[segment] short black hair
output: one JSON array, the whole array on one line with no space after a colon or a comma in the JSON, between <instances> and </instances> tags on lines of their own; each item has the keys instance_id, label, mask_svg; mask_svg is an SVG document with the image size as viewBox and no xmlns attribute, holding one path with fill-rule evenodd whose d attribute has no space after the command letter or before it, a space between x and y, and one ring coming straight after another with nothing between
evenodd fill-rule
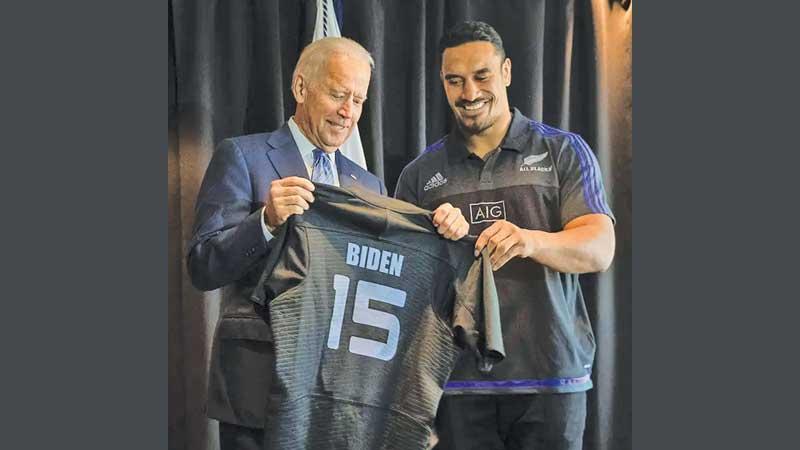
<instances>
[{"instance_id":1,"label":"short black hair","mask_svg":"<svg viewBox=\"0 0 800 450\"><path fill-rule=\"evenodd\" d=\"M441 38L439 42L439 55L441 57L446 49L458 46L466 43L478 41L483 41L491 43L495 48L501 57L501 61L505 59L506 55L501 37L493 27L485 22L477 21L464 21L447 30Z\"/></svg>"}]
</instances>

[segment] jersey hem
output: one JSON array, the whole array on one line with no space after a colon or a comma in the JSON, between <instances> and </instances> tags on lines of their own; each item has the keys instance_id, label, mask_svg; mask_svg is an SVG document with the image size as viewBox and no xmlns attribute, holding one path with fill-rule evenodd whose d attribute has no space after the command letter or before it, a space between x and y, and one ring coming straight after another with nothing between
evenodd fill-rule
<instances>
[{"instance_id":1,"label":"jersey hem","mask_svg":"<svg viewBox=\"0 0 800 450\"><path fill-rule=\"evenodd\" d=\"M488 395L495 394L520 394L543 393L563 393L582 392L590 389L594 386L588 374L583 376L572 378L512 380L490 381L480 381L476 380L466 381L448 381L444 388L444 395L484 394Z\"/></svg>"},{"instance_id":2,"label":"jersey hem","mask_svg":"<svg viewBox=\"0 0 800 450\"><path fill-rule=\"evenodd\" d=\"M443 395L447 396L460 395L509 395L559 393L571 393L588 391L593 387L593 383L588 383L578 386L551 388L504 388L482 389L478 390L470 389L445 389Z\"/></svg>"}]
</instances>

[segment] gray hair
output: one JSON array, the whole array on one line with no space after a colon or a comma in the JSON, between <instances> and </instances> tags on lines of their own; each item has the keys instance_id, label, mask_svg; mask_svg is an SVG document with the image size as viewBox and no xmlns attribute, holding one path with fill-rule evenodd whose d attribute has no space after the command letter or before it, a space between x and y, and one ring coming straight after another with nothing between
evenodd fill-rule
<instances>
[{"instance_id":1,"label":"gray hair","mask_svg":"<svg viewBox=\"0 0 800 450\"><path fill-rule=\"evenodd\" d=\"M374 60L370 54L362 45L351 39L344 37L327 37L313 42L303 49L293 72L292 81L301 73L310 79L315 79L319 74L319 70L324 67L330 57L335 54L347 54L362 58L369 64L371 71L374 70L375 64Z\"/></svg>"}]
</instances>

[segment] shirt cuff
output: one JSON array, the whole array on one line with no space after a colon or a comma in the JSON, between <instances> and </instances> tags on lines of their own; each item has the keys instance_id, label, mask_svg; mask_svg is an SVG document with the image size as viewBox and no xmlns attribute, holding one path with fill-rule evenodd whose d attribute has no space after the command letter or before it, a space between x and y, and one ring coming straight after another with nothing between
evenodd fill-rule
<instances>
[{"instance_id":1,"label":"shirt cuff","mask_svg":"<svg viewBox=\"0 0 800 450\"><path fill-rule=\"evenodd\" d=\"M274 237L271 231L269 226L266 223L264 219L265 207L262 207L260 211L261 215L260 214L261 219L260 221L263 234L266 241L268 242Z\"/></svg>"}]
</instances>

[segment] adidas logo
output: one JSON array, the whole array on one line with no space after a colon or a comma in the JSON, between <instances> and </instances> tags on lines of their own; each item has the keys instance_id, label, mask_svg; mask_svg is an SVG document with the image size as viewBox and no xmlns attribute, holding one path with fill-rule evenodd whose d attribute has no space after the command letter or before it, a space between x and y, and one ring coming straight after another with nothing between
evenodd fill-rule
<instances>
[{"instance_id":1,"label":"adidas logo","mask_svg":"<svg viewBox=\"0 0 800 450\"><path fill-rule=\"evenodd\" d=\"M442 177L441 173L437 172L424 186L424 192L429 190L440 186L447 183L447 178Z\"/></svg>"}]
</instances>

